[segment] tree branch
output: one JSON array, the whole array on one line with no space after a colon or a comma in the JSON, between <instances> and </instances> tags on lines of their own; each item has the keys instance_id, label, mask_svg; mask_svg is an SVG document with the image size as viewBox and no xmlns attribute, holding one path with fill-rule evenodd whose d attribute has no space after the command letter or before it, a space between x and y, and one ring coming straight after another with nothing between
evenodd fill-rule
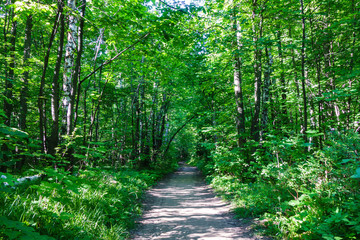
<instances>
[{"instance_id":1,"label":"tree branch","mask_svg":"<svg viewBox=\"0 0 360 240\"><path fill-rule=\"evenodd\" d=\"M92 72L85 77L85 78L80 81L80 84L82 84L82 83L93 75L100 69L106 65L107 65L112 62L116 59L122 54L140 42L144 39L149 36L150 32L149 32L140 38L135 42L120 52L115 56L112 58L106 61L98 67Z\"/></svg>"},{"instance_id":2,"label":"tree branch","mask_svg":"<svg viewBox=\"0 0 360 240\"><path fill-rule=\"evenodd\" d=\"M193 119L198 115L196 114L195 114L185 122L182 126L177 129L177 130L170 139L170 141L169 141L165 150L163 154L164 155L166 154L170 147L170 145L173 140L178 133Z\"/></svg>"}]
</instances>

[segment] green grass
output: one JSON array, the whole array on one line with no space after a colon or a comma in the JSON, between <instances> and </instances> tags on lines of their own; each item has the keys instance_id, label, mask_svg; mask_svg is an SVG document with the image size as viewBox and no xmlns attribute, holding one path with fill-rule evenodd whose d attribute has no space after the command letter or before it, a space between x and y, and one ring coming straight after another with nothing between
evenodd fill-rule
<instances>
[{"instance_id":1,"label":"green grass","mask_svg":"<svg viewBox=\"0 0 360 240\"><path fill-rule=\"evenodd\" d=\"M14 189L8 188L0 192L0 214L2 221L0 221L0 239L51 239L50 237L57 239L123 239L129 236L129 229L134 228L135 220L141 213L141 199L144 191L154 184L163 175L159 172L151 171L137 171L129 169L123 169L117 172L106 170L96 169L81 171L79 176L72 176L67 173L49 169L45 171L49 178L39 183Z\"/></svg>"},{"instance_id":2,"label":"green grass","mask_svg":"<svg viewBox=\"0 0 360 240\"><path fill-rule=\"evenodd\" d=\"M269 235L277 239L334 239L338 240L345 239L359 239L360 235L360 198L358 194L343 191L333 192L328 189L322 189L318 191L316 189L306 192L299 192L298 198L295 194L291 194L292 190L285 185L275 185L258 181L251 183L243 183L233 176L225 176L219 176L211 177L211 184L217 193L227 200L231 201L235 206L234 211L239 218L256 217L265 220L266 229L265 234Z\"/></svg>"}]
</instances>

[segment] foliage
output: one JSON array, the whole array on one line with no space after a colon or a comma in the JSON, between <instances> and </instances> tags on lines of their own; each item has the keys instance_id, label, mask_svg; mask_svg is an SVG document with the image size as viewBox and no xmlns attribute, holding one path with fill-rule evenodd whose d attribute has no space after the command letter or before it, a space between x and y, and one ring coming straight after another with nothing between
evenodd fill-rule
<instances>
[{"instance_id":1,"label":"foliage","mask_svg":"<svg viewBox=\"0 0 360 240\"><path fill-rule=\"evenodd\" d=\"M224 165L223 157L227 156L227 165L230 170L238 155L234 155L231 160L229 153L218 152L219 157L213 156L212 173L208 178L216 191L226 199L232 201L236 206L234 210L239 218L250 217L260 217L264 219L267 233L281 239L285 238L294 239L357 239L360 235L359 227L360 217L359 213L360 209L359 181L356 174L360 164L357 159L357 153L360 149L359 140L359 135L352 132L341 132L333 131L329 136L327 147L322 150L318 150L306 155L297 149L303 145L303 141L296 141L286 138L275 141L274 138L270 138L264 153L256 155L256 162L258 173L250 183L242 180L243 174L235 171L217 172L218 166ZM279 151L277 149L288 149Z\"/></svg>"},{"instance_id":2,"label":"foliage","mask_svg":"<svg viewBox=\"0 0 360 240\"><path fill-rule=\"evenodd\" d=\"M123 169L116 171L100 168L79 171L79 177L60 170L46 169L42 172L47 175L47 180L42 181L38 184L27 186L19 186L18 188L0 192L1 214L5 220L0 223L6 226L0 232L0 237L9 237L9 239L18 239L22 233L25 239L38 239L39 233L58 239L71 239L75 236L81 239L121 239L128 236L130 228L134 227L134 220L141 212L140 200L144 191L154 184L163 174L158 171L145 171L139 172L129 169ZM42 235L42 239L50 239Z\"/></svg>"},{"instance_id":3,"label":"foliage","mask_svg":"<svg viewBox=\"0 0 360 240\"><path fill-rule=\"evenodd\" d=\"M158 177L154 172L164 173L175 168L178 161L190 161L201 169L216 189L238 205L237 214L245 216L261 216L267 219L268 232L280 238L319 239L349 239L359 237L359 185L360 175L359 154L360 148L359 129L360 62L359 51L359 2L354 0L251 0L195 1L189 5L182 1L117 0L113 1L9 0L0 6L0 91L0 164L1 212L8 231L0 232L4 238L18 237L20 229L27 237L37 232L58 238L70 238L76 234L84 238L92 238L98 232L108 239L126 236L132 217L138 213L138 205L131 202ZM22 176L40 174L45 178L32 183L18 184Z\"/></svg>"}]
</instances>

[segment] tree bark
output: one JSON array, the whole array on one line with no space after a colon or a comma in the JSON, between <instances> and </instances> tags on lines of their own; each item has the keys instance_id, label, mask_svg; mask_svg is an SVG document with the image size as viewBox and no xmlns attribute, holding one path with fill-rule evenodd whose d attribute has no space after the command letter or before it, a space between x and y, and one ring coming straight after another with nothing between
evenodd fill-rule
<instances>
[{"instance_id":1,"label":"tree bark","mask_svg":"<svg viewBox=\"0 0 360 240\"><path fill-rule=\"evenodd\" d=\"M63 52L65 32L65 15L61 13L60 22L60 31L59 44L57 54L57 58L53 78L52 82L51 105L51 112L52 118L51 133L48 144L48 153L55 156L55 150L59 143L59 107L60 95L59 82L61 65L63 56ZM64 3L62 0L59 4L59 8L64 8Z\"/></svg>"},{"instance_id":2,"label":"tree bark","mask_svg":"<svg viewBox=\"0 0 360 240\"><path fill-rule=\"evenodd\" d=\"M238 147L243 147L246 141L244 134L245 132L245 116L243 100L242 81L242 75L241 71L242 63L242 59L240 53L242 47L241 38L242 38L240 25L237 16L236 7L234 6L233 14L234 20L233 30L235 34L234 47L235 51L234 58L234 88L236 107L236 113L235 118L237 133L238 134L237 139L238 139L237 143Z\"/></svg>"},{"instance_id":3,"label":"tree bark","mask_svg":"<svg viewBox=\"0 0 360 240\"><path fill-rule=\"evenodd\" d=\"M307 126L308 122L307 109L307 103L306 86L305 81L306 83L305 68L305 50L306 32L305 19L304 6L303 0L300 0L302 20L302 38L301 57L301 70L302 78L301 83L302 87L303 103L303 122L302 133L304 137L304 140L306 143L307 139Z\"/></svg>"},{"instance_id":4,"label":"tree bark","mask_svg":"<svg viewBox=\"0 0 360 240\"><path fill-rule=\"evenodd\" d=\"M9 52L10 57L9 62L10 60L9 66L8 73L5 80L5 91L4 110L6 117L5 121L5 125L10 126L11 126L11 118L13 111L13 84L15 80L15 75L14 71L15 67L15 57L16 45L17 25L17 21L13 21L11 26L10 43Z\"/></svg>"},{"instance_id":5,"label":"tree bark","mask_svg":"<svg viewBox=\"0 0 360 240\"><path fill-rule=\"evenodd\" d=\"M74 113L74 127L72 128L76 128L77 121L78 117L78 109L80 97L81 90L81 86L79 78L80 77L81 69L81 61L83 50L83 45L84 25L84 21L86 6L86 0L82 0L82 5L80 13L80 20L78 32L78 42L77 55L75 65L75 70L73 78L73 82L72 84L74 88L73 91L73 95L71 98L71 105L74 109L74 105L76 105ZM76 98L76 103L75 101Z\"/></svg>"},{"instance_id":6,"label":"tree bark","mask_svg":"<svg viewBox=\"0 0 360 240\"><path fill-rule=\"evenodd\" d=\"M63 97L62 104L63 114L62 123L62 127L61 131L62 135L71 135L73 130L73 118L74 116L73 111L72 98L74 95L74 90L77 88L73 85L74 73L75 75L74 67L74 63L76 47L76 40L78 35L77 22L77 17L73 14L69 14L68 18L69 26L69 30L67 34L67 43L65 47L66 50L65 55L65 60L63 78ZM70 9L75 12L76 11L75 0L68 0L67 4Z\"/></svg>"},{"instance_id":7,"label":"tree bark","mask_svg":"<svg viewBox=\"0 0 360 240\"><path fill-rule=\"evenodd\" d=\"M282 111L282 125L286 125L289 123L288 116L287 108L286 104L287 98L286 86L285 77L285 70L283 54L281 37L281 33L280 29L281 27L280 25L278 26L279 30L277 31L278 49L278 56L279 54L281 72L280 73L281 91L281 95L282 101L281 105Z\"/></svg>"},{"instance_id":8,"label":"tree bark","mask_svg":"<svg viewBox=\"0 0 360 240\"><path fill-rule=\"evenodd\" d=\"M256 12L258 9L257 0L253 0L253 5L252 14L253 24L252 28L253 34L253 41L255 46L254 53L254 79L255 77L254 92L255 101L254 106L254 113L251 125L251 136L255 141L259 141L260 133L259 128L260 106L261 99L262 69L262 51L260 47L260 44L258 40L262 37L262 25L263 19L261 13L259 21L259 25L257 28L256 23L257 16Z\"/></svg>"},{"instance_id":9,"label":"tree bark","mask_svg":"<svg viewBox=\"0 0 360 240\"><path fill-rule=\"evenodd\" d=\"M23 65L26 69L22 75L22 84L20 96L20 109L19 126L21 130L26 131L26 120L28 109L27 100L28 94L29 72L29 61L31 50L31 39L32 25L33 27L32 20L33 15L28 15L27 18L25 31L24 52L23 61Z\"/></svg>"},{"instance_id":10,"label":"tree bark","mask_svg":"<svg viewBox=\"0 0 360 240\"><path fill-rule=\"evenodd\" d=\"M263 99L262 120L262 124L260 136L260 139L263 140L263 136L266 131L267 133L268 127L268 119L269 99L269 94L271 82L271 76L273 60L271 53L271 47L267 47L265 48L267 60L267 68L264 74L264 84L262 94L263 92Z\"/></svg>"},{"instance_id":11,"label":"tree bark","mask_svg":"<svg viewBox=\"0 0 360 240\"><path fill-rule=\"evenodd\" d=\"M62 6L58 5L58 9L53 28L50 37L46 54L44 59L44 63L41 80L40 81L40 85L38 101L39 115L39 122L40 136L42 151L43 153L47 153L47 138L46 117L46 98L44 94L45 82L46 74L48 66L51 50L52 45L54 41L57 30L61 17L63 9Z\"/></svg>"}]
</instances>

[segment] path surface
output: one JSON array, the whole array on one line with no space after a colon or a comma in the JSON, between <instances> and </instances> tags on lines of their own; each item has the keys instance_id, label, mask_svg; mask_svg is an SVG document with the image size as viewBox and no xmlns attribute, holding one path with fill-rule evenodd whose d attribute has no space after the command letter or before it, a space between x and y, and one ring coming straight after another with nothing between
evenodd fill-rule
<instances>
[{"instance_id":1,"label":"path surface","mask_svg":"<svg viewBox=\"0 0 360 240\"><path fill-rule=\"evenodd\" d=\"M190 167L185 165L165 180L161 182L153 189L148 192L145 205L146 210L141 220L138 228L133 236L134 240L147 239L223 239L260 239L252 236L249 225L251 223L242 223L234 219L230 211L230 206L214 195L210 187L204 183L198 170L194 167Z\"/></svg>"}]
</instances>

